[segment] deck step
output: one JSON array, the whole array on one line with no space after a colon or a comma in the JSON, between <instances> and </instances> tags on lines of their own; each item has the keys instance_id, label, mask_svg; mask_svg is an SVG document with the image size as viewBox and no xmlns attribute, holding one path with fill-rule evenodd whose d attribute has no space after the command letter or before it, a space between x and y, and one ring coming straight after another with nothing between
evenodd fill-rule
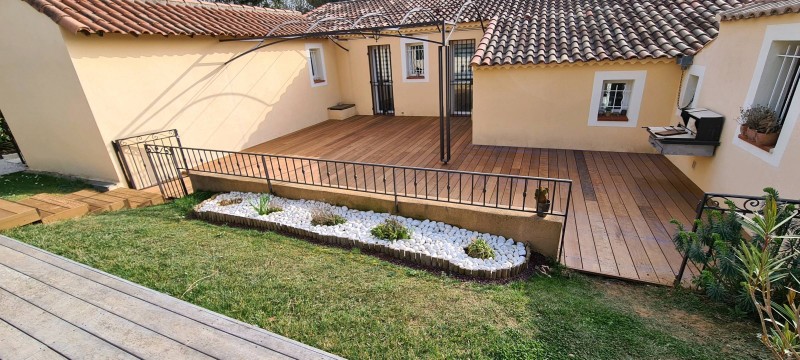
<instances>
[{"instance_id":1,"label":"deck step","mask_svg":"<svg viewBox=\"0 0 800 360\"><path fill-rule=\"evenodd\" d=\"M89 204L73 200L64 196L47 194L39 194L28 198L17 201L17 203L34 208L37 210L42 222L46 224L61 220L71 219L85 215L89 213Z\"/></svg>"},{"instance_id":2,"label":"deck step","mask_svg":"<svg viewBox=\"0 0 800 360\"><path fill-rule=\"evenodd\" d=\"M71 194L63 195L67 198L77 201L83 202L89 204L90 213L97 213L120 210L128 207L127 202L121 198L108 195L107 194L92 190L82 190Z\"/></svg>"},{"instance_id":3,"label":"deck step","mask_svg":"<svg viewBox=\"0 0 800 360\"><path fill-rule=\"evenodd\" d=\"M163 204L164 200L160 194L143 191L124 188L118 188L102 194L126 200L129 208L138 208Z\"/></svg>"},{"instance_id":4,"label":"deck step","mask_svg":"<svg viewBox=\"0 0 800 360\"><path fill-rule=\"evenodd\" d=\"M0 230L7 230L16 227L30 224L40 220L39 212L35 208L10 201L0 199Z\"/></svg>"}]
</instances>

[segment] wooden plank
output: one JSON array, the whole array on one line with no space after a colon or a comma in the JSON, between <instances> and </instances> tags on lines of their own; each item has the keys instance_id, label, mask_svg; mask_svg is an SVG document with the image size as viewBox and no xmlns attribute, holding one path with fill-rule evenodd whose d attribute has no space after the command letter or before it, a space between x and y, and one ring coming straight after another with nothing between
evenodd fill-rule
<instances>
[{"instance_id":1,"label":"wooden plank","mask_svg":"<svg viewBox=\"0 0 800 360\"><path fill-rule=\"evenodd\" d=\"M38 194L26 199L19 200L18 203L36 208L41 218L42 223L50 223L62 220L70 219L82 216L89 213L89 208L88 204L68 199L62 196L46 194Z\"/></svg>"},{"instance_id":2,"label":"wooden plank","mask_svg":"<svg viewBox=\"0 0 800 360\"><path fill-rule=\"evenodd\" d=\"M26 265L31 264L27 271L39 265L26 260L24 255L12 251L4 247L0 247L0 252L3 256L5 266L0 266L0 275L4 280L0 288L53 315L135 356L142 358L211 358L205 354L163 334L158 333L144 326L124 318L125 311L110 312L70 293L74 288L65 291L59 286L49 284L47 274L57 274L64 277L63 272L55 272L47 268L41 268L41 272L35 271L40 275L38 279L21 272L25 270ZM78 282L70 285L80 287L86 284ZM101 293L96 293L95 297L102 297ZM164 321L169 321L169 317L164 317Z\"/></svg>"},{"instance_id":3,"label":"wooden plank","mask_svg":"<svg viewBox=\"0 0 800 360\"><path fill-rule=\"evenodd\" d=\"M0 359L67 359L41 342L0 319Z\"/></svg>"},{"instance_id":4,"label":"wooden plank","mask_svg":"<svg viewBox=\"0 0 800 360\"><path fill-rule=\"evenodd\" d=\"M300 359L332 359L337 357L301 343L280 336L251 325L224 316L108 274L98 270L52 254L6 237L0 236L0 250L6 250L0 257L0 264L8 264L13 261L18 270L59 289L68 291L71 296L81 299L107 311L117 313L128 319L156 330L173 329L169 334L179 336L195 347L210 348L219 345L219 341L230 341L216 349L209 349L208 353L221 351L235 347L242 351L230 358L254 357L246 352L254 346L271 349L280 354ZM212 339L208 341L203 340L210 331ZM9 251L14 251L18 255L8 256ZM69 284L80 284L76 288ZM91 295L99 292L102 296Z\"/></svg>"},{"instance_id":5,"label":"wooden plank","mask_svg":"<svg viewBox=\"0 0 800 360\"><path fill-rule=\"evenodd\" d=\"M0 230L7 230L16 227L30 224L40 220L40 216L38 212L35 208L12 202L0 199Z\"/></svg>"},{"instance_id":6,"label":"wooden plank","mask_svg":"<svg viewBox=\"0 0 800 360\"><path fill-rule=\"evenodd\" d=\"M65 198L85 203L89 205L90 213L96 213L119 210L125 208L127 204L124 199L119 198L97 192L83 190L78 192L64 195Z\"/></svg>"},{"instance_id":7,"label":"wooden plank","mask_svg":"<svg viewBox=\"0 0 800 360\"><path fill-rule=\"evenodd\" d=\"M140 208L160 204L158 203L163 203L163 197L159 194L150 193L142 191L119 188L105 193L105 195L117 198L126 202L128 208Z\"/></svg>"},{"instance_id":8,"label":"wooden plank","mask_svg":"<svg viewBox=\"0 0 800 360\"><path fill-rule=\"evenodd\" d=\"M20 298L8 291L0 288L0 318L9 324L41 342L50 348L68 358L83 359L137 359L135 356L105 341L73 324L66 321Z\"/></svg>"}]
</instances>

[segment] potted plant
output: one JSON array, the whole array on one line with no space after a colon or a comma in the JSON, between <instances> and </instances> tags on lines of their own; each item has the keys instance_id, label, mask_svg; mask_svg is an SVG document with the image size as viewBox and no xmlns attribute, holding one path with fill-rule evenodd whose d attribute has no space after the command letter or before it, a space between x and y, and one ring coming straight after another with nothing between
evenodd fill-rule
<instances>
[{"instance_id":1,"label":"potted plant","mask_svg":"<svg viewBox=\"0 0 800 360\"><path fill-rule=\"evenodd\" d=\"M756 137L759 129L772 122L777 122L775 113L768 107L761 105L756 105L746 109L741 109L740 116L737 120L741 125L740 131L744 130L744 135L746 139L752 142L756 142Z\"/></svg>"},{"instance_id":2,"label":"potted plant","mask_svg":"<svg viewBox=\"0 0 800 360\"><path fill-rule=\"evenodd\" d=\"M741 137L743 137L747 138L747 131L749 127L748 126L747 121L748 119L744 116L745 110L742 108L740 108L740 115L737 119L737 122L740 126L740 133Z\"/></svg>"},{"instance_id":3,"label":"potted plant","mask_svg":"<svg viewBox=\"0 0 800 360\"><path fill-rule=\"evenodd\" d=\"M550 200L548 199L549 189L546 187L540 187L535 190L535 196L537 207L537 215L541 217L545 217L547 212L549 212L551 204Z\"/></svg>"},{"instance_id":4,"label":"potted plant","mask_svg":"<svg viewBox=\"0 0 800 360\"><path fill-rule=\"evenodd\" d=\"M777 120L777 118L773 116L774 117L765 117L760 120L756 129L755 141L758 146L772 147L776 145L780 132L780 125Z\"/></svg>"}]
</instances>

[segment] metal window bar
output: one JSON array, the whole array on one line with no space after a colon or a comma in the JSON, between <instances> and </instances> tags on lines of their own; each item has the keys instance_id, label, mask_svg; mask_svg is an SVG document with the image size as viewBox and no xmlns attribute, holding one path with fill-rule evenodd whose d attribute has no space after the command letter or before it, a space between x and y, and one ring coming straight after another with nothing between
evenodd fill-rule
<instances>
[{"instance_id":1,"label":"metal window bar","mask_svg":"<svg viewBox=\"0 0 800 360\"><path fill-rule=\"evenodd\" d=\"M761 212L765 201L765 197L716 193L705 193L696 206L696 214L691 231L696 232L698 228L698 221L703 219L704 214L708 211L718 211L724 213L732 211L743 214L752 214ZM680 286L686 270L689 260L688 254L684 254L682 262L674 282L675 287ZM778 199L779 204L793 204L800 207L800 200L792 199ZM733 209L729 208L727 204L729 201L733 203ZM795 216L795 221L800 220L800 213ZM713 251L713 248L708 248L709 252Z\"/></svg>"},{"instance_id":2,"label":"metal window bar","mask_svg":"<svg viewBox=\"0 0 800 360\"><path fill-rule=\"evenodd\" d=\"M411 78L416 77L425 77L425 67L424 48L423 44L419 43L413 44L407 44L407 58L406 56L407 63L407 77Z\"/></svg>"},{"instance_id":3,"label":"metal window bar","mask_svg":"<svg viewBox=\"0 0 800 360\"><path fill-rule=\"evenodd\" d=\"M778 114L780 124L782 125L787 115L798 86L798 82L800 82L800 44L789 44L784 53L778 56L778 60L781 62L767 106L772 109Z\"/></svg>"},{"instance_id":4,"label":"metal window bar","mask_svg":"<svg viewBox=\"0 0 800 360\"><path fill-rule=\"evenodd\" d=\"M471 115L473 104L473 73L471 65L471 59L475 52L475 40L471 39L465 40L454 40L450 41L450 53L449 57L450 71L451 114L463 116Z\"/></svg>"},{"instance_id":5,"label":"metal window bar","mask_svg":"<svg viewBox=\"0 0 800 360\"><path fill-rule=\"evenodd\" d=\"M391 55L389 45L376 45L368 47L368 51L370 63L370 67L371 83L373 99L373 110L375 114L390 115L395 114L393 92L393 84L391 70Z\"/></svg>"},{"instance_id":6,"label":"metal window bar","mask_svg":"<svg viewBox=\"0 0 800 360\"><path fill-rule=\"evenodd\" d=\"M601 115L609 112L615 114L621 114L628 110L631 91L628 84L623 82L606 82L604 85L601 96L600 108L598 110Z\"/></svg>"}]
</instances>

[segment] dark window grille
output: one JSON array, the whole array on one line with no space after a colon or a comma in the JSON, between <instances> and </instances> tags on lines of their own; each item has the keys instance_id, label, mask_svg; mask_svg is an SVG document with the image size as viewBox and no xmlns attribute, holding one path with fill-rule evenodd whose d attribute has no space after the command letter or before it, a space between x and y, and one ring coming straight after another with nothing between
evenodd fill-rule
<instances>
[{"instance_id":1,"label":"dark window grille","mask_svg":"<svg viewBox=\"0 0 800 360\"><path fill-rule=\"evenodd\" d=\"M451 54L450 58L451 64L450 90L452 95L451 100L452 104L451 109L451 115L458 115L463 116L472 114L473 100L473 73L471 65L471 59L475 52L475 39L468 39L466 40L454 40L450 41L450 50Z\"/></svg>"},{"instance_id":2,"label":"dark window grille","mask_svg":"<svg viewBox=\"0 0 800 360\"><path fill-rule=\"evenodd\" d=\"M373 102L373 112L377 115L393 115L395 112L394 104L393 85L391 69L391 54L389 45L368 46L368 53L370 64L370 73Z\"/></svg>"}]
</instances>

